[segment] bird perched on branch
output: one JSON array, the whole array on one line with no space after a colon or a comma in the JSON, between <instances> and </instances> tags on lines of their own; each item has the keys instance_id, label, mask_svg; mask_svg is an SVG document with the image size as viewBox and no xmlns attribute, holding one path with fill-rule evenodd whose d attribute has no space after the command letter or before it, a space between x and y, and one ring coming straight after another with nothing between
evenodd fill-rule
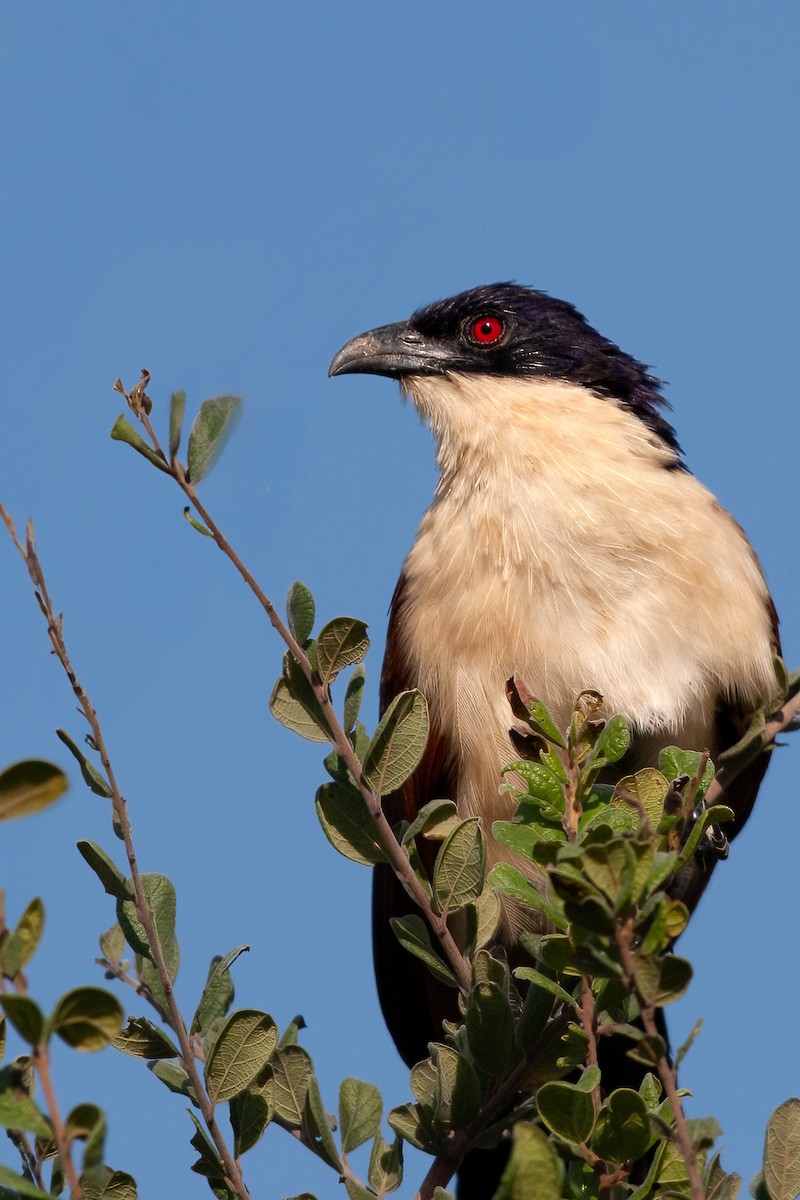
<instances>
[{"instance_id":1,"label":"bird perched on branch","mask_svg":"<svg viewBox=\"0 0 800 1200\"><path fill-rule=\"evenodd\" d=\"M432 734L420 769L386 805L391 821L410 820L430 798L450 797L462 817L480 816L488 837L488 866L509 856L491 837L492 822L512 816L515 803L499 792L500 770L515 757L505 682L516 672L565 727L579 691L591 687L603 695L607 714L623 713L631 724L635 745L624 763L627 772L652 763L667 743L717 753L738 740L750 717L776 689L773 661L778 644L777 619L756 557L741 528L684 466L658 382L643 365L594 330L571 304L512 283L482 286L419 310L409 320L376 328L353 339L334 357L329 374L369 373L394 377L436 438L439 483L401 572L393 598L381 687L383 709L399 691L418 687L429 701ZM409 1064L425 1056L427 1041L441 1037L441 1018L452 1017L453 997L399 946L389 928L389 918L409 912L410 902L388 867L376 869L374 888L374 944L380 1002L399 1051ZM767 760L763 755L739 776L725 798L737 814L730 833L735 836L749 815ZM513 942L521 913L509 909L501 936ZM685 897L691 908L706 883L699 874Z\"/></svg>"}]
</instances>

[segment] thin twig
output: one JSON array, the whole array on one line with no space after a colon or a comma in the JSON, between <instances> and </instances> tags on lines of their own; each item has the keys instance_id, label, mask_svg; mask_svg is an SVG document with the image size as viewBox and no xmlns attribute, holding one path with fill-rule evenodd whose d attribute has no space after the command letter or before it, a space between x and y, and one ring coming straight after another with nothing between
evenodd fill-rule
<instances>
[{"instance_id":1,"label":"thin twig","mask_svg":"<svg viewBox=\"0 0 800 1200\"><path fill-rule=\"evenodd\" d=\"M693 1200L704 1200L704 1190L696 1153L678 1092L674 1071L666 1055L660 1055L657 1065L658 1073L666 1094L675 1122L675 1137L686 1167ZM629 921L624 926L616 925L615 938L618 947L627 985L639 1003L641 1019L647 1036L660 1038L654 1012L654 1006L646 1002L635 980L635 965L632 947L634 933L633 922Z\"/></svg>"},{"instance_id":2,"label":"thin twig","mask_svg":"<svg viewBox=\"0 0 800 1200\"><path fill-rule=\"evenodd\" d=\"M782 708L768 718L761 735L761 751L772 745L778 735L800 718L800 691L784 704ZM744 769L752 763L754 755L741 762L721 766L717 772L706 793L705 802L709 807L713 804L724 802L725 791Z\"/></svg>"},{"instance_id":3,"label":"thin twig","mask_svg":"<svg viewBox=\"0 0 800 1200\"><path fill-rule=\"evenodd\" d=\"M78 679L72 665L63 636L62 617L55 614L39 559L35 549L32 524L28 523L25 548L18 537L14 525L5 509L0 504L0 513L18 550L25 561L34 586L38 602L47 622L51 645L69 680L74 694L88 723L112 793L111 802L117 816L131 875L137 916L145 930L147 940L169 1009L169 1022L178 1039L183 1065L194 1089L202 1115L222 1161L229 1186L241 1200L249 1200L249 1194L237 1162L228 1148L214 1115L214 1107L206 1092L196 1064L189 1035L176 999L153 914L148 905L135 852L127 806L116 779L97 713L88 694Z\"/></svg>"},{"instance_id":4,"label":"thin twig","mask_svg":"<svg viewBox=\"0 0 800 1200\"><path fill-rule=\"evenodd\" d=\"M448 927L445 917L435 911L404 850L398 841L383 811L381 798L364 779L362 766L332 704L328 687L322 682L304 650L296 640L259 584L233 548L199 498L182 465L175 459L169 465L168 470L199 515L218 547L231 562L255 597L310 683L330 731L331 743L348 769L374 822L376 834L394 872L422 911L436 935L463 994L468 992L472 984L471 969ZM168 462L144 408L131 406L147 431L156 453Z\"/></svg>"},{"instance_id":5,"label":"thin twig","mask_svg":"<svg viewBox=\"0 0 800 1200\"><path fill-rule=\"evenodd\" d=\"M83 1200L83 1191L71 1153L71 1146L62 1121L51 1079L49 1050L46 1042L41 1042L33 1047L32 1062L40 1082L44 1096L47 1110L52 1125L54 1138L62 1165L71 1189L71 1200Z\"/></svg>"}]
</instances>

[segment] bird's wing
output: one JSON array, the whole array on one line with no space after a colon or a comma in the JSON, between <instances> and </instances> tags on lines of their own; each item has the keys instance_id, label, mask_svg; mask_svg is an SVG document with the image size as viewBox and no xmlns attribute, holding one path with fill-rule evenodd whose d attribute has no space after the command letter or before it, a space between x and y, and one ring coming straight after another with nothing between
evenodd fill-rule
<instances>
[{"instance_id":1,"label":"bird's wing","mask_svg":"<svg viewBox=\"0 0 800 1200\"><path fill-rule=\"evenodd\" d=\"M734 818L720 827L721 833L731 842L740 832L750 815L771 756L768 749L762 752L734 777L726 787L720 802L734 810ZM720 703L717 713L717 736L712 759L737 743L747 731L751 715L736 705L735 701L727 700ZM693 912L708 883L714 866L714 859L704 864L696 858L679 875L679 897ZM772 599L768 596L767 603L775 655L781 655L778 615Z\"/></svg>"},{"instance_id":2,"label":"bird's wing","mask_svg":"<svg viewBox=\"0 0 800 1200\"><path fill-rule=\"evenodd\" d=\"M389 924L390 918L407 916L417 909L389 867L376 866L373 878L373 950L378 993L385 1020L403 1060L410 1066L427 1056L427 1044L442 1037L442 1020L457 1018L456 991L435 980L426 967L401 946ZM421 807L431 799L454 798L456 780L448 763L452 761L434 718L426 751L418 768L402 788L383 799L384 812L393 826L402 820L412 821ZM401 575L392 600L380 692L381 712L398 693L416 686L416 680L411 678L398 646L399 621L404 602L405 578ZM431 873L438 844L421 840L420 853L427 871Z\"/></svg>"}]
</instances>

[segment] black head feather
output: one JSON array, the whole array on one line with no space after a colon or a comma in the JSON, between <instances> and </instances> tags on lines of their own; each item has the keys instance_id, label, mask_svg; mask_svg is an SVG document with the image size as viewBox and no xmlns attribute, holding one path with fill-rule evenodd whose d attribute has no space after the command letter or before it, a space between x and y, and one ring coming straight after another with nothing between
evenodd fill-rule
<instances>
[{"instance_id":1,"label":"black head feather","mask_svg":"<svg viewBox=\"0 0 800 1200\"><path fill-rule=\"evenodd\" d=\"M437 360L436 370L472 371L503 376L528 375L574 382L611 398L640 418L661 440L679 455L680 449L673 429L662 413L669 406L661 391L661 381L650 374L645 366L596 331L572 304L510 282L478 287L420 309L408 320L408 328L435 342L452 347L452 360ZM475 336L475 326L483 317L499 319L503 333L492 343L481 343Z\"/></svg>"}]
</instances>

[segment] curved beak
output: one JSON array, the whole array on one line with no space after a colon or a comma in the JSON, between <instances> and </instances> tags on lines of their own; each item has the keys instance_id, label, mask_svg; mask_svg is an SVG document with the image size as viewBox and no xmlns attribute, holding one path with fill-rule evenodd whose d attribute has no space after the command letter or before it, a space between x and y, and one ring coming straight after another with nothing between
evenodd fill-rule
<instances>
[{"instance_id":1,"label":"curved beak","mask_svg":"<svg viewBox=\"0 0 800 1200\"><path fill-rule=\"evenodd\" d=\"M334 357L329 368L329 377L349 373L368 373L396 378L410 374L430 374L441 373L447 369L448 352L444 347L409 327L407 321L380 327L362 334L348 342Z\"/></svg>"}]
</instances>

